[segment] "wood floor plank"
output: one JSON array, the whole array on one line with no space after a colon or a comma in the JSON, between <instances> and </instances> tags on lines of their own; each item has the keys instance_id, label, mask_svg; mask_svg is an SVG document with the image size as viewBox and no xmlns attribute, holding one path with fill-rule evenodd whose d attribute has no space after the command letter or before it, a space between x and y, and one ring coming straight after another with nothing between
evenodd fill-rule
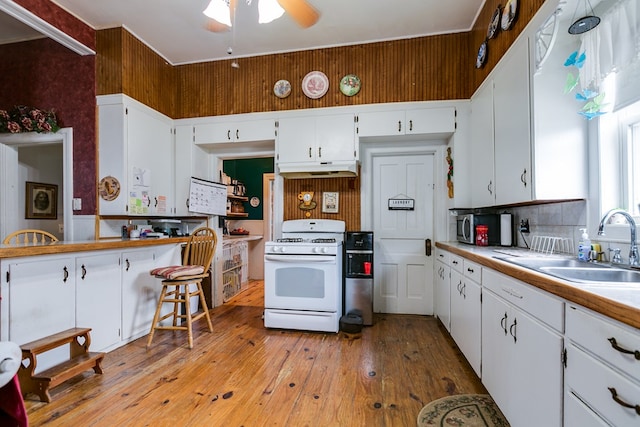
<instances>
[{"instance_id":1,"label":"wood floor plank","mask_svg":"<svg viewBox=\"0 0 640 427\"><path fill-rule=\"evenodd\" d=\"M83 374L51 390L53 402L48 404L31 400L26 401L31 426L227 426L381 426L414 425L419 410L430 401L450 394L487 393L438 320L427 316L376 314L374 326L364 328L360 334L328 333L265 329L263 323L263 291L261 282L254 282L250 288L226 304L211 310L214 332L208 333L204 319L195 323L193 350L186 348L186 332L158 331L150 348L146 349L146 336L106 354L103 375Z\"/></svg>"}]
</instances>

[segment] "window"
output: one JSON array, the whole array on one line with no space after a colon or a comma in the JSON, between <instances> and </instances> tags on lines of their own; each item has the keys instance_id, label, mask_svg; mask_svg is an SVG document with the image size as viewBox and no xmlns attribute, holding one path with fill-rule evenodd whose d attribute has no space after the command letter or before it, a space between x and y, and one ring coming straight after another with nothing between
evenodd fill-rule
<instances>
[{"instance_id":1,"label":"window","mask_svg":"<svg viewBox=\"0 0 640 427\"><path fill-rule=\"evenodd\" d=\"M621 112L620 129L620 144L622 152L621 178L622 200L627 210L634 216L640 216L640 108L640 103L636 103L627 108L631 111Z\"/></svg>"}]
</instances>

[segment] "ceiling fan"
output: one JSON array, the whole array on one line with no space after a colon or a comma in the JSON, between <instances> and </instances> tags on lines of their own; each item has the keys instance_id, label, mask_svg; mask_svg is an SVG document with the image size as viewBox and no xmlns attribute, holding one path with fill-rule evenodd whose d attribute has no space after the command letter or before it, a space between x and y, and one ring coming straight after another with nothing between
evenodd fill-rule
<instances>
[{"instance_id":1,"label":"ceiling fan","mask_svg":"<svg viewBox=\"0 0 640 427\"><path fill-rule=\"evenodd\" d=\"M259 23L268 23L280 17L285 12L302 28L309 28L318 21L320 14L307 0L245 0L248 6L254 1L258 3L259 17ZM209 31L218 32L224 32L229 30L235 21L236 6L240 0L211 0L208 6L203 12L207 17L211 18L206 26Z\"/></svg>"}]
</instances>

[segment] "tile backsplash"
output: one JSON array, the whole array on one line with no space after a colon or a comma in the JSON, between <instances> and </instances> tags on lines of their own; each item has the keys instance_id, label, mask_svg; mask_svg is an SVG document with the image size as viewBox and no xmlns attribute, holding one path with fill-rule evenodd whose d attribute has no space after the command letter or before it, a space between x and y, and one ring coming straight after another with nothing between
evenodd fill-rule
<instances>
[{"instance_id":1,"label":"tile backsplash","mask_svg":"<svg viewBox=\"0 0 640 427\"><path fill-rule=\"evenodd\" d=\"M585 200L571 201L510 208L499 211L502 212L510 212L513 216L514 226L516 235L514 241L518 247L526 247L531 244L533 235L558 237L571 239L576 247L581 235L580 228L586 227L586 214L587 208ZM519 231L519 224L522 219L529 219L530 233L521 234Z\"/></svg>"}]
</instances>

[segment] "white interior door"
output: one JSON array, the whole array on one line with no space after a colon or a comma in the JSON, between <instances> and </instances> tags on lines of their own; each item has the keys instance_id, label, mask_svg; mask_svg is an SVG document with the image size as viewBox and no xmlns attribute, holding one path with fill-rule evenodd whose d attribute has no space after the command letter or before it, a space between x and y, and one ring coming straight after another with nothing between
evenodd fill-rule
<instances>
[{"instance_id":1,"label":"white interior door","mask_svg":"<svg viewBox=\"0 0 640 427\"><path fill-rule=\"evenodd\" d=\"M433 239L434 185L434 154L406 154L404 155L382 155L373 157L372 177L373 227L375 243L374 308L374 312L413 314L433 314L433 258L425 255L426 239ZM389 199L413 200L413 209L408 210L389 209Z\"/></svg>"}]
</instances>

